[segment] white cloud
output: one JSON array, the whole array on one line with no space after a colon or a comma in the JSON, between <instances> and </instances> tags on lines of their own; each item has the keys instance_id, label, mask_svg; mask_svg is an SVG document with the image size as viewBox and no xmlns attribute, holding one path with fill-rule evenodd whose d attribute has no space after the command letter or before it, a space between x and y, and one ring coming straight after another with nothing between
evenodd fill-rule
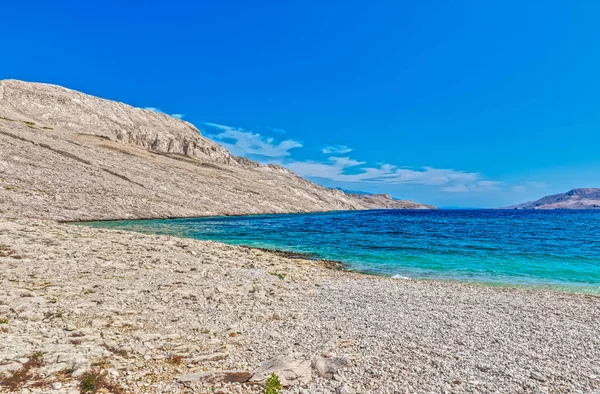
<instances>
[{"instance_id":1,"label":"white cloud","mask_svg":"<svg viewBox=\"0 0 600 394\"><path fill-rule=\"evenodd\" d=\"M207 137L211 138L219 143L229 150L232 154L241 156L250 155L255 155L269 157L285 157L290 155L290 150L304 146L300 142L293 140L286 140L276 143L273 137L266 137L248 130L228 126L205 122L204 125L211 129L219 131L215 134L208 134Z\"/></svg>"},{"instance_id":2,"label":"white cloud","mask_svg":"<svg viewBox=\"0 0 600 394\"><path fill-rule=\"evenodd\" d=\"M535 188L547 188L548 186L546 183L542 182L532 181L528 181L530 182L526 182L526 185Z\"/></svg>"},{"instance_id":3,"label":"white cloud","mask_svg":"<svg viewBox=\"0 0 600 394\"><path fill-rule=\"evenodd\" d=\"M279 128L267 127L269 130L274 132L278 134L285 134L286 132L286 130Z\"/></svg>"},{"instance_id":4,"label":"white cloud","mask_svg":"<svg viewBox=\"0 0 600 394\"><path fill-rule=\"evenodd\" d=\"M146 107L143 109L159 113L165 113L159 109L155 107Z\"/></svg>"},{"instance_id":5,"label":"white cloud","mask_svg":"<svg viewBox=\"0 0 600 394\"><path fill-rule=\"evenodd\" d=\"M549 187L546 183L542 182L533 181L529 181L527 182L526 182L522 185L516 185L511 187L512 191L517 192L525 192L526 190L533 189L541 189Z\"/></svg>"},{"instance_id":6,"label":"white cloud","mask_svg":"<svg viewBox=\"0 0 600 394\"><path fill-rule=\"evenodd\" d=\"M348 153L352 151L352 149L344 145L336 145L332 146L328 146L323 148L322 151L324 154L343 154Z\"/></svg>"},{"instance_id":7,"label":"white cloud","mask_svg":"<svg viewBox=\"0 0 600 394\"><path fill-rule=\"evenodd\" d=\"M433 186L443 186L441 190L448 192L486 191L494 190L500 186L500 182L481 180L480 174L448 169L439 169L428 167L417 169L400 168L390 164L382 164L377 167L362 167L365 163L354 160L349 157L331 156L327 162L307 161L298 161L286 163L285 166L303 177L321 178L341 182L358 182L392 184L417 184Z\"/></svg>"},{"instance_id":8,"label":"white cloud","mask_svg":"<svg viewBox=\"0 0 600 394\"><path fill-rule=\"evenodd\" d=\"M440 189L445 192L453 193L476 192L486 192L499 190L503 184L502 182L483 180L467 183L460 183L455 185L451 185Z\"/></svg>"},{"instance_id":9,"label":"white cloud","mask_svg":"<svg viewBox=\"0 0 600 394\"><path fill-rule=\"evenodd\" d=\"M143 109L158 113L163 114L167 114L158 108L152 107L146 107ZM177 114L173 114L169 115L171 116L178 119L182 119L185 115L186 114L181 114L175 113Z\"/></svg>"},{"instance_id":10,"label":"white cloud","mask_svg":"<svg viewBox=\"0 0 600 394\"><path fill-rule=\"evenodd\" d=\"M416 169L402 167L385 163L370 166L365 162L357 161L343 154L353 151L349 147L342 145L328 146L322 149L323 153L330 155L326 160L322 161L313 160L301 161L290 158L292 149L299 148L303 146L300 142L293 140L277 141L273 138L245 129L205 122L206 128L213 132L204 134L221 144L233 154L241 156L254 155L263 157L262 163L271 163L283 165L302 177L326 179L331 181L351 183L394 184L415 184L436 187L440 191L449 193L486 192L498 190L505 184L500 182L483 179L480 173L448 169L442 169L426 167Z\"/></svg>"}]
</instances>

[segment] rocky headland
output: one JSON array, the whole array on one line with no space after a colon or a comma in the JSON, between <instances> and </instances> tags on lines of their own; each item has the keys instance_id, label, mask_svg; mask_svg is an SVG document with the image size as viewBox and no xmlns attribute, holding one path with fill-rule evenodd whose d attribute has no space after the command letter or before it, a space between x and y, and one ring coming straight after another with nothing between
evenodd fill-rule
<instances>
[{"instance_id":1,"label":"rocky headland","mask_svg":"<svg viewBox=\"0 0 600 394\"><path fill-rule=\"evenodd\" d=\"M573 189L565 193L561 193L544 197L538 200L508 207L505 209L600 209L600 189L596 188L579 188L577 189Z\"/></svg>"},{"instance_id":2,"label":"rocky headland","mask_svg":"<svg viewBox=\"0 0 600 394\"><path fill-rule=\"evenodd\" d=\"M59 221L357 209L389 208L387 196L356 197L312 184L281 167L263 165L235 157L203 136L190 124L159 114L48 85L0 81L0 393L264 393L266 381L277 387L270 374L276 374L286 393L591 393L600 389L600 299L596 296L535 290L479 286L461 283L383 278L333 269L331 263L250 248L188 239L93 228Z\"/></svg>"}]
</instances>

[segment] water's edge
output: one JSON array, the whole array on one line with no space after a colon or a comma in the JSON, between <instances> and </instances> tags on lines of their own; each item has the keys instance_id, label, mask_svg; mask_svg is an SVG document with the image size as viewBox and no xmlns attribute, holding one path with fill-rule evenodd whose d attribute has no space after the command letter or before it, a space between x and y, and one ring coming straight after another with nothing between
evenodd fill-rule
<instances>
[{"instance_id":1,"label":"water's edge","mask_svg":"<svg viewBox=\"0 0 600 394\"><path fill-rule=\"evenodd\" d=\"M322 267L337 270L371 276L431 283L458 283L479 286L493 287L505 289L514 289L534 291L548 291L557 293L580 294L600 296L596 293L576 286L568 286L549 284L530 284L490 281L444 278L406 277L366 271L354 268L342 261L322 257L315 253L247 245L216 240L209 240L212 242L258 250L293 259L306 259L321 263ZM212 219L220 219L232 217L245 217L249 218L286 216L295 215L315 215L350 212L360 212L358 211L328 211L326 212L310 212L262 214L238 215L205 216L194 218L172 218L171 220ZM165 218L150 218L146 219L122 219L95 221L77 221L63 222L68 224L89 226L106 222L117 222L121 221L142 222L158 220L169 220ZM199 240L197 238L172 234L163 235ZM118 231L129 231L150 234L130 229L119 228ZM117 229L113 228L99 226L104 229ZM157 233L154 235L162 235Z\"/></svg>"}]
</instances>

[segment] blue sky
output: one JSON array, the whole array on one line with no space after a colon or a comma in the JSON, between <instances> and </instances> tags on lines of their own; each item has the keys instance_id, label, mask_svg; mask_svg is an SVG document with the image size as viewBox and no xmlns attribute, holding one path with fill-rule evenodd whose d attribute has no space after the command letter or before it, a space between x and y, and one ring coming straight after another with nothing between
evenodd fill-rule
<instances>
[{"instance_id":1,"label":"blue sky","mask_svg":"<svg viewBox=\"0 0 600 394\"><path fill-rule=\"evenodd\" d=\"M194 123L204 133L237 153L265 162L280 163L323 185L384 193L442 206L493 207L507 205L578 187L600 187L600 26L600 3L591 1L408 1L220 1L216 2L168 1L88 1L25 1L3 3L0 77L58 84L139 107L154 107Z\"/></svg>"}]
</instances>

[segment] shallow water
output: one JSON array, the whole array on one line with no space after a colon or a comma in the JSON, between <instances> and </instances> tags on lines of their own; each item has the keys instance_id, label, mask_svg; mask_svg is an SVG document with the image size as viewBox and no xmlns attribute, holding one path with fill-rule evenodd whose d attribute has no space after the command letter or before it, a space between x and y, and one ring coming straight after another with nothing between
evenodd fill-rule
<instances>
[{"instance_id":1,"label":"shallow water","mask_svg":"<svg viewBox=\"0 0 600 394\"><path fill-rule=\"evenodd\" d=\"M156 220L98 222L81 223L95 227L124 229L153 234L165 234L192 238L314 254L318 257L342 261L350 269L372 274L416 278L455 280L504 285L531 285L563 290L600 294L600 211L527 211L505 210L374 210L324 213Z\"/></svg>"}]
</instances>

